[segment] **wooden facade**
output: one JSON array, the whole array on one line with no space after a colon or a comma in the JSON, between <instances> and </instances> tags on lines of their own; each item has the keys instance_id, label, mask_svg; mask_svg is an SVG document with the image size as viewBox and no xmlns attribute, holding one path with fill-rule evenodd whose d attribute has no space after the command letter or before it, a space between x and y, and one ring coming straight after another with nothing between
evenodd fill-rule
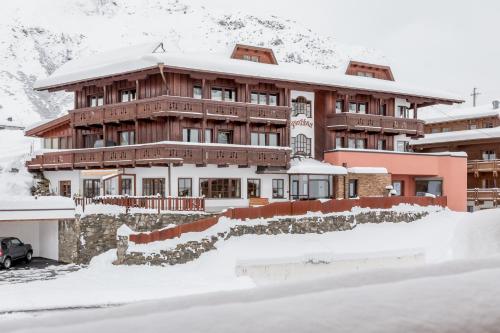
<instances>
[{"instance_id":1,"label":"wooden facade","mask_svg":"<svg viewBox=\"0 0 500 333\"><path fill-rule=\"evenodd\" d=\"M486 117L481 117L469 119L453 120L443 122L427 123L425 126L425 132L426 134L446 132L453 131L459 131L473 129L489 128L496 127L500 126L500 116L488 116Z\"/></svg>"},{"instance_id":2,"label":"wooden facade","mask_svg":"<svg viewBox=\"0 0 500 333\"><path fill-rule=\"evenodd\" d=\"M68 115L28 131L27 135L49 138L59 138L70 151L49 153L38 156L27 164L30 170L41 170L67 168L100 168L112 166L124 166L192 163L199 165L212 164L225 165L229 164L245 166L251 165L287 168L290 157L290 148L291 91L314 92L314 136L315 158L321 160L325 151L348 146L350 140L363 140L363 148L394 150L394 136L400 134L418 138L424 134L423 122L416 119L418 107L439 103L454 103L452 100L426 98L382 92L331 87L253 77L246 77L164 66L160 64L157 68L150 68L131 73L126 73L47 88L51 91L64 89L75 93L74 108ZM248 52L259 55L259 62L278 65L271 49L241 45L236 45L232 58L254 61L245 56ZM350 69L362 67L384 74L383 79L394 80L388 67L351 62ZM273 137L273 147L257 147L252 142L252 133L264 133ZM401 99L409 103L414 116L399 116L395 99ZM191 129L197 133L190 146L183 143ZM235 148L218 146L213 143L233 144ZM358 110L350 110L352 104L360 105ZM265 146L272 141L266 139Z\"/></svg>"}]
</instances>

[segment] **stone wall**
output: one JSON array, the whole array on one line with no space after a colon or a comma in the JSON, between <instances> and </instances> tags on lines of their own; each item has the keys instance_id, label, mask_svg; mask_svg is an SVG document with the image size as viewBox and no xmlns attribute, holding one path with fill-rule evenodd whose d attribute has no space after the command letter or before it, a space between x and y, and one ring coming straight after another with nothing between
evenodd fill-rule
<instances>
[{"instance_id":1,"label":"stone wall","mask_svg":"<svg viewBox=\"0 0 500 333\"><path fill-rule=\"evenodd\" d=\"M73 220L61 220L59 223L59 255L60 261L70 263L85 264L89 263L92 258L111 249L117 248L117 229L124 224L128 226L133 230L139 232L147 232L164 228L171 224L179 225L192 222L211 215L196 213L193 214L128 214L112 215L98 214L86 215L82 217L78 216Z\"/></svg>"},{"instance_id":2,"label":"stone wall","mask_svg":"<svg viewBox=\"0 0 500 333\"><path fill-rule=\"evenodd\" d=\"M240 224L230 228L228 232L221 233L198 241L191 241L177 245L174 249L165 250L154 254L145 254L137 252L128 252L128 237L120 236L118 243L116 264L137 265L149 264L154 265L172 265L186 263L197 259L204 253L214 249L217 241L250 234L259 235L300 234L314 233L319 234L338 231L352 230L357 224L391 222L397 223L404 222L412 222L426 216L428 212L405 213L389 210L385 211L372 211L355 214L330 214L321 216L301 217L277 217L264 225L250 225Z\"/></svg>"},{"instance_id":3,"label":"stone wall","mask_svg":"<svg viewBox=\"0 0 500 333\"><path fill-rule=\"evenodd\" d=\"M387 196L388 192L389 191L385 188L391 184L391 174L357 174L351 173L347 175L346 186L348 186L349 180L356 179L358 182L358 197ZM346 188L345 193L348 193L348 188Z\"/></svg>"}]
</instances>

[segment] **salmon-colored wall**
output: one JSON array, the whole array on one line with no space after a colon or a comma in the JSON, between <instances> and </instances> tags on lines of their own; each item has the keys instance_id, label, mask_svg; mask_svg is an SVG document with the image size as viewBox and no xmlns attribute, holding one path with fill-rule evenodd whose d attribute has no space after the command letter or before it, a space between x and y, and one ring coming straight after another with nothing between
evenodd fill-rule
<instances>
[{"instance_id":1,"label":"salmon-colored wall","mask_svg":"<svg viewBox=\"0 0 500 333\"><path fill-rule=\"evenodd\" d=\"M415 153L404 153L381 151L371 151L339 150L325 153L324 157L325 161L335 165L350 167L385 167L392 176L392 180L401 180L405 181L405 195L415 195L415 184L414 179L416 176L423 177L441 177L443 180L443 195L447 196L449 208L456 211L466 211L467 199L467 157L454 155L439 155Z\"/></svg>"}]
</instances>

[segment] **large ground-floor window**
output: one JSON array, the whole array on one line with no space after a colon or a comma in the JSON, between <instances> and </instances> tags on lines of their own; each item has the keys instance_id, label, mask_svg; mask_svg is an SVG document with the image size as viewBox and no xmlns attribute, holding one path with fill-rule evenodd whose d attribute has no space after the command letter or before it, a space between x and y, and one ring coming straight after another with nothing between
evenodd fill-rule
<instances>
[{"instance_id":1,"label":"large ground-floor window","mask_svg":"<svg viewBox=\"0 0 500 333\"><path fill-rule=\"evenodd\" d=\"M200 194L208 198L241 198L241 179L217 178L200 178Z\"/></svg>"},{"instance_id":2,"label":"large ground-floor window","mask_svg":"<svg viewBox=\"0 0 500 333\"><path fill-rule=\"evenodd\" d=\"M142 185L142 194L145 196L149 196L158 195L164 196L165 194L165 179L163 178L143 178Z\"/></svg>"},{"instance_id":3,"label":"large ground-floor window","mask_svg":"<svg viewBox=\"0 0 500 333\"><path fill-rule=\"evenodd\" d=\"M416 195L419 196L424 196L427 194L431 194L437 196L442 196L442 180L440 179L416 179L415 183L416 189Z\"/></svg>"},{"instance_id":4,"label":"large ground-floor window","mask_svg":"<svg viewBox=\"0 0 500 333\"><path fill-rule=\"evenodd\" d=\"M333 176L329 175L291 175L291 198L296 200L297 199L314 199L331 198L333 195L332 184L333 186Z\"/></svg>"}]
</instances>

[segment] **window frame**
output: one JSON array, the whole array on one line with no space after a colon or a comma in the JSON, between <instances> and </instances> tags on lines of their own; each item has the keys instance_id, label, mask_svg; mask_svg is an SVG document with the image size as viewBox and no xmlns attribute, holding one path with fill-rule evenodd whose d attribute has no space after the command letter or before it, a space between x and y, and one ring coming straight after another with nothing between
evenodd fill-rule
<instances>
[{"instance_id":1,"label":"window frame","mask_svg":"<svg viewBox=\"0 0 500 333\"><path fill-rule=\"evenodd\" d=\"M216 143L221 144L233 144L234 132L233 130L221 129L219 130L217 130L217 132ZM223 134L227 134L228 136L228 142L220 142L220 135L222 135Z\"/></svg>"},{"instance_id":2,"label":"window frame","mask_svg":"<svg viewBox=\"0 0 500 333\"><path fill-rule=\"evenodd\" d=\"M192 188L193 190L192 178L188 177L181 177L183 178L178 178L178 184L177 193L179 197L192 197L193 195ZM189 181L189 186L185 186L187 185L185 184L182 186L182 190L184 191L187 189L188 192L187 195L181 194L181 181L185 183L187 181Z\"/></svg>"},{"instance_id":3,"label":"window frame","mask_svg":"<svg viewBox=\"0 0 500 333\"><path fill-rule=\"evenodd\" d=\"M136 88L127 88L119 91L120 102L123 103L131 102L137 100L137 92ZM126 93L128 99L124 100L124 93Z\"/></svg>"},{"instance_id":4,"label":"window frame","mask_svg":"<svg viewBox=\"0 0 500 333\"><path fill-rule=\"evenodd\" d=\"M272 179L272 198L275 199L283 199L284 197L284 179L279 178L277 179ZM282 183L281 184L281 185L278 184Z\"/></svg>"},{"instance_id":5,"label":"window frame","mask_svg":"<svg viewBox=\"0 0 500 333\"><path fill-rule=\"evenodd\" d=\"M89 178L87 179L83 179L82 188L83 192L83 196L92 198L95 197L100 196L101 186L102 188L100 179L93 178Z\"/></svg>"},{"instance_id":6,"label":"window frame","mask_svg":"<svg viewBox=\"0 0 500 333\"><path fill-rule=\"evenodd\" d=\"M103 106L104 104L104 94L90 94L92 95L87 95L87 107L96 107ZM93 101L95 100L95 105L93 105Z\"/></svg>"},{"instance_id":7,"label":"window frame","mask_svg":"<svg viewBox=\"0 0 500 333\"><path fill-rule=\"evenodd\" d=\"M192 97L195 99L203 99L203 89L201 85L193 85L192 93ZM199 90L199 95L195 93L198 88Z\"/></svg>"},{"instance_id":8,"label":"window frame","mask_svg":"<svg viewBox=\"0 0 500 333\"><path fill-rule=\"evenodd\" d=\"M63 197L71 197L72 193L71 186L71 181L69 180L60 180L59 183L59 195Z\"/></svg>"},{"instance_id":9,"label":"window frame","mask_svg":"<svg viewBox=\"0 0 500 333\"><path fill-rule=\"evenodd\" d=\"M359 196L359 184L358 179L349 179L348 184L348 198L351 199L355 198ZM354 185L351 189L351 184L355 184Z\"/></svg>"},{"instance_id":10,"label":"window frame","mask_svg":"<svg viewBox=\"0 0 500 333\"><path fill-rule=\"evenodd\" d=\"M260 198L261 196L261 179L257 178L247 178L247 198ZM250 184L256 185L256 189L255 192L257 192L253 195L250 194Z\"/></svg>"},{"instance_id":11,"label":"window frame","mask_svg":"<svg viewBox=\"0 0 500 333\"><path fill-rule=\"evenodd\" d=\"M199 193L208 199L241 199L241 178L199 178ZM228 180L228 186L226 192L222 192L221 190L214 190L214 182L223 181ZM221 194L227 193L227 196L217 196L219 197L214 196L214 192ZM207 182L207 191L205 194L203 186L204 182ZM231 196L234 192L236 196Z\"/></svg>"},{"instance_id":12,"label":"window frame","mask_svg":"<svg viewBox=\"0 0 500 333\"><path fill-rule=\"evenodd\" d=\"M312 118L312 101L308 99L304 96L297 96L296 98L292 99L292 117L296 117L301 114L305 115L308 118Z\"/></svg>"},{"instance_id":13,"label":"window frame","mask_svg":"<svg viewBox=\"0 0 500 333\"><path fill-rule=\"evenodd\" d=\"M118 132L118 145L121 146L135 145L135 130L124 130ZM127 138L127 142L126 145L123 141L123 137L121 136L125 134Z\"/></svg>"},{"instance_id":14,"label":"window frame","mask_svg":"<svg viewBox=\"0 0 500 333\"><path fill-rule=\"evenodd\" d=\"M291 138L291 143L292 153L293 155L308 156L312 156L312 139L301 133L296 136ZM304 149L302 150L298 150L297 147L302 148Z\"/></svg>"},{"instance_id":15,"label":"window frame","mask_svg":"<svg viewBox=\"0 0 500 333\"><path fill-rule=\"evenodd\" d=\"M141 192L143 196L158 196L159 193L161 197L165 197L166 184L166 179L161 177L144 177L146 178L142 178L142 192ZM147 194L144 192L152 193L154 194ZM146 188L149 191L145 191Z\"/></svg>"},{"instance_id":16,"label":"window frame","mask_svg":"<svg viewBox=\"0 0 500 333\"><path fill-rule=\"evenodd\" d=\"M232 102L236 102L237 100L237 91L236 87L228 87L214 86L210 88L210 99L215 101ZM221 92L221 99L214 99L213 96L213 91L216 90L220 90ZM230 92L229 91L235 96L231 99L226 98L226 92Z\"/></svg>"},{"instance_id":17,"label":"window frame","mask_svg":"<svg viewBox=\"0 0 500 333\"><path fill-rule=\"evenodd\" d=\"M195 143L200 143L201 141L201 130L200 128L188 127L184 127L181 132L182 136L182 142ZM197 141L191 141L191 133L193 132L196 131L197 133Z\"/></svg>"}]
</instances>

